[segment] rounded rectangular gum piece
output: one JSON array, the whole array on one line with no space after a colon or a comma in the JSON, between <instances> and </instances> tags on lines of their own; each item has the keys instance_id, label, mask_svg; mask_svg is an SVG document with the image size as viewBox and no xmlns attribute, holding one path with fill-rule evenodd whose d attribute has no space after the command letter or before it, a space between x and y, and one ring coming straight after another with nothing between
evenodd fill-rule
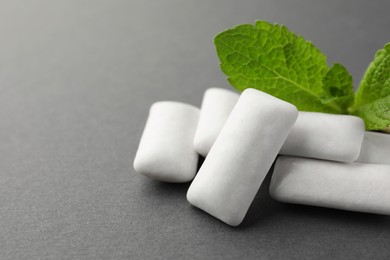
<instances>
[{"instance_id":1,"label":"rounded rectangular gum piece","mask_svg":"<svg viewBox=\"0 0 390 260\"><path fill-rule=\"evenodd\" d=\"M390 165L351 163L343 163L296 157L280 156L276 161L270 187L270 193L273 198L279 201L284 202L341 209L346 210L390 215Z\"/></svg>"},{"instance_id":2,"label":"rounded rectangular gum piece","mask_svg":"<svg viewBox=\"0 0 390 260\"><path fill-rule=\"evenodd\" d=\"M299 112L298 118L281 149L280 154L329 160L345 162L353 162L358 158L363 140L365 128L363 120L358 117L346 115L338 115L313 112Z\"/></svg>"},{"instance_id":3,"label":"rounded rectangular gum piece","mask_svg":"<svg viewBox=\"0 0 390 260\"><path fill-rule=\"evenodd\" d=\"M191 105L178 102L164 101L153 103L150 109L149 116L147 120L133 164L136 171L151 178L162 181L171 182L186 182L192 180L196 173L198 160L198 155L193 147L193 141L199 116L199 109Z\"/></svg>"},{"instance_id":4,"label":"rounded rectangular gum piece","mask_svg":"<svg viewBox=\"0 0 390 260\"><path fill-rule=\"evenodd\" d=\"M381 164L390 164L390 134L374 132L367 131L365 133L361 150L359 157L356 162L364 163Z\"/></svg>"},{"instance_id":5,"label":"rounded rectangular gum piece","mask_svg":"<svg viewBox=\"0 0 390 260\"><path fill-rule=\"evenodd\" d=\"M247 89L241 95L221 131L187 193L187 198L190 203L228 224L234 226L240 225L259 188L279 151L297 117L298 112L295 106L265 93L254 89Z\"/></svg>"},{"instance_id":6,"label":"rounded rectangular gum piece","mask_svg":"<svg viewBox=\"0 0 390 260\"><path fill-rule=\"evenodd\" d=\"M200 154L205 157L208 153L222 128L232 110L234 106L237 102L240 94L225 89L219 88L211 88L205 91L202 103L198 126L196 132L194 140L194 146L196 151Z\"/></svg>"}]
</instances>

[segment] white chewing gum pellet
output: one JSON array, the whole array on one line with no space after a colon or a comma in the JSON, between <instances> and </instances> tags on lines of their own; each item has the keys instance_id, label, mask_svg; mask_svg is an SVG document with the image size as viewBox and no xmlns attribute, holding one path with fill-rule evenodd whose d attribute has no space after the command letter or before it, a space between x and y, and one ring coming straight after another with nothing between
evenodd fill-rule
<instances>
[{"instance_id":1,"label":"white chewing gum pellet","mask_svg":"<svg viewBox=\"0 0 390 260\"><path fill-rule=\"evenodd\" d=\"M211 148L228 117L237 101L240 95L231 91L220 88L209 88L204 94L201 109L199 121L194 140L194 146L196 151L200 154L205 157L208 153Z\"/></svg>"},{"instance_id":2,"label":"white chewing gum pellet","mask_svg":"<svg viewBox=\"0 0 390 260\"><path fill-rule=\"evenodd\" d=\"M134 161L134 167L137 172L154 179L169 182L186 182L192 180L196 173L197 168L198 156L193 147L193 140L199 116L199 109L193 106L177 102L163 101L154 103L150 109L149 115Z\"/></svg>"},{"instance_id":3,"label":"white chewing gum pellet","mask_svg":"<svg viewBox=\"0 0 390 260\"><path fill-rule=\"evenodd\" d=\"M390 134L366 131L365 133L361 150L359 157L356 161L362 163L385 164L390 164Z\"/></svg>"},{"instance_id":4,"label":"white chewing gum pellet","mask_svg":"<svg viewBox=\"0 0 390 260\"><path fill-rule=\"evenodd\" d=\"M190 203L228 224L234 226L240 225L259 188L297 117L298 112L295 106L255 89L247 89L241 95L236 105L232 111L188 191L187 198Z\"/></svg>"},{"instance_id":5,"label":"white chewing gum pellet","mask_svg":"<svg viewBox=\"0 0 390 260\"><path fill-rule=\"evenodd\" d=\"M294 157L282 156L277 159L270 185L270 193L273 198L279 201L293 203L355 211L390 215L390 165L350 163L345 163Z\"/></svg>"},{"instance_id":6,"label":"white chewing gum pellet","mask_svg":"<svg viewBox=\"0 0 390 260\"><path fill-rule=\"evenodd\" d=\"M329 160L345 162L353 162L358 158L360 151L364 135L364 121L358 117L346 115L339 115L311 112L299 112L298 118L281 149L280 154Z\"/></svg>"}]
</instances>

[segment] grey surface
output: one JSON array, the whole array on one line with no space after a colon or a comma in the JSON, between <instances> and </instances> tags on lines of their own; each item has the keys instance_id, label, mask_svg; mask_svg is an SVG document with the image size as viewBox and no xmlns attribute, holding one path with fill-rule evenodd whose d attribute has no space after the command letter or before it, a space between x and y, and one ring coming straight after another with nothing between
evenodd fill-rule
<instances>
[{"instance_id":1,"label":"grey surface","mask_svg":"<svg viewBox=\"0 0 390 260\"><path fill-rule=\"evenodd\" d=\"M267 181L261 188L243 224L237 228L232 228L190 206L184 197L189 184L175 185L156 182L136 174L131 167L150 104L159 100L175 100L199 105L204 90L212 85L229 87L219 69L212 39L217 32L239 23L247 23L260 19L287 24L290 28L310 39L328 55L331 62L338 61L350 69L357 83L376 50L390 40L389 1L231 1L47 1L0 1L0 259L290 259L389 259L390 217L310 207L281 204L269 198Z\"/></svg>"}]
</instances>

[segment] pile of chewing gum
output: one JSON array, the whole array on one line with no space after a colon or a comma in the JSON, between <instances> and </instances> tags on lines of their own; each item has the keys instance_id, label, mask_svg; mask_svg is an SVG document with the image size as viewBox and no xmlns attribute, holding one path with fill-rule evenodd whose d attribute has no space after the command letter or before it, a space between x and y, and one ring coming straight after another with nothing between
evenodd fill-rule
<instances>
[{"instance_id":1,"label":"pile of chewing gum","mask_svg":"<svg viewBox=\"0 0 390 260\"><path fill-rule=\"evenodd\" d=\"M187 193L187 200L193 205L232 226L237 226L242 222L252 202L271 166L275 161L269 190L271 197L282 202L319 206L346 210L390 215L390 134L365 131L364 121L360 117L312 112L301 112L293 105L261 91L249 88L243 91L240 95L235 92L220 88L210 88L204 94L201 109L185 103L166 101L156 102L151 106L149 114L134 161L134 167L137 172L159 181L178 183L192 181ZM199 155L206 158L197 173Z\"/></svg>"}]
</instances>

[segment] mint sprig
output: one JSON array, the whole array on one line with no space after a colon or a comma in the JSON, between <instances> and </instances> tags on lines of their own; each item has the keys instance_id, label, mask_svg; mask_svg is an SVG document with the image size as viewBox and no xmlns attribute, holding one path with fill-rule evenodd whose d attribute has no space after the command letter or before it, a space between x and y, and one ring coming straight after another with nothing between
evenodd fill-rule
<instances>
[{"instance_id":1,"label":"mint sprig","mask_svg":"<svg viewBox=\"0 0 390 260\"><path fill-rule=\"evenodd\" d=\"M390 43L387 43L384 48L377 51L373 62L369 65L356 93L355 99L355 103L350 110L353 114L357 115L364 119L368 129L374 129L384 130L390 126Z\"/></svg>"},{"instance_id":2,"label":"mint sprig","mask_svg":"<svg viewBox=\"0 0 390 260\"><path fill-rule=\"evenodd\" d=\"M353 84L352 77L346 68L336 62L332 67L328 67L325 55L310 42L288 30L285 26L269 23L265 21L257 21L254 25L246 24L237 26L222 32L217 35L214 40L222 71L226 74L231 85L240 91L249 88L255 88L268 93L293 104L301 111L310 111L340 114L353 114L362 117L365 121L367 130L382 130L390 126L390 104L389 100L390 90L390 44L386 45L385 49L378 51L375 59L368 69L355 98L353 90Z\"/></svg>"}]
</instances>

